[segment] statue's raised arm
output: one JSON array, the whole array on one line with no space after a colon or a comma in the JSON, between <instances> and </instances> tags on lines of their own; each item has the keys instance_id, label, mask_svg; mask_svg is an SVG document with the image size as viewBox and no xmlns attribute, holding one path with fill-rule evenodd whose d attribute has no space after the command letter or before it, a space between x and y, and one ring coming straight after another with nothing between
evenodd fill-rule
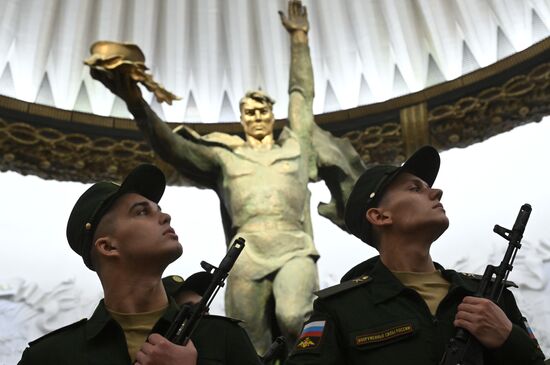
<instances>
[{"instance_id":1,"label":"statue's raised arm","mask_svg":"<svg viewBox=\"0 0 550 365\"><path fill-rule=\"evenodd\" d=\"M331 200L328 204L321 202L318 207L319 213L340 227L346 229L343 222L344 204L356 179L364 169L364 164L348 140L335 137L315 125L313 111L314 85L313 70L309 47L308 37L309 25L307 9L299 0L289 0L288 7L288 16L279 10L281 22L290 35L291 49L289 88L289 103L288 116L290 127L297 135L300 141L302 153L308 162L308 172L311 181L324 180L331 193Z\"/></svg>"},{"instance_id":2,"label":"statue's raised arm","mask_svg":"<svg viewBox=\"0 0 550 365\"><path fill-rule=\"evenodd\" d=\"M143 98L138 83L142 83L147 89L155 94L157 101L170 103L179 98L152 80L151 75L147 74L143 55L136 45L102 41L94 43L91 48L92 56L84 62L90 66L90 73L93 78L99 81L113 93L124 101L137 124L154 151L164 160L177 169L180 174L198 186L211 188L215 186L219 172L219 162L210 147L200 143L198 135L194 135L192 131L186 131L177 134L153 111Z\"/></svg>"},{"instance_id":3,"label":"statue's raised arm","mask_svg":"<svg viewBox=\"0 0 550 365\"><path fill-rule=\"evenodd\" d=\"M298 0L291 0L288 4L288 13L286 16L281 10L279 13L282 24L289 34L291 43L290 75L289 82L289 97L288 118L290 127L298 136L302 149L302 153L305 153L311 162L312 149L311 142L312 127L314 122L313 115L314 79L308 41L309 21L308 23L307 8Z\"/></svg>"}]
</instances>

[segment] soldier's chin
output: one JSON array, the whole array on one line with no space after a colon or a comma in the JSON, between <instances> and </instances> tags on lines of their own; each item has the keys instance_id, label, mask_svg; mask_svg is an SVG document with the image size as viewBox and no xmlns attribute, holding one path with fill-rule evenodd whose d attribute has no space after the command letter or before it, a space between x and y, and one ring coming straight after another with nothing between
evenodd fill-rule
<instances>
[{"instance_id":1,"label":"soldier's chin","mask_svg":"<svg viewBox=\"0 0 550 365\"><path fill-rule=\"evenodd\" d=\"M169 264L173 262L182 256L183 250L182 246L178 241L176 247L172 250L169 256Z\"/></svg>"},{"instance_id":2,"label":"soldier's chin","mask_svg":"<svg viewBox=\"0 0 550 365\"><path fill-rule=\"evenodd\" d=\"M183 251L183 247L182 247L181 243L178 242L177 249L177 255L176 259L182 256Z\"/></svg>"},{"instance_id":3,"label":"soldier's chin","mask_svg":"<svg viewBox=\"0 0 550 365\"><path fill-rule=\"evenodd\" d=\"M442 219L440 223L439 221L437 227L434 231L434 236L432 242L436 240L448 229L449 225L449 220L447 219Z\"/></svg>"}]
</instances>

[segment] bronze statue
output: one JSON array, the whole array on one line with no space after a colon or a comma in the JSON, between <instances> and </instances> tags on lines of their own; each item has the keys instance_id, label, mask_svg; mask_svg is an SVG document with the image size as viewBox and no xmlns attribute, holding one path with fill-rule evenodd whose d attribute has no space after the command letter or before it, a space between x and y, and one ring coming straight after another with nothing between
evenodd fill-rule
<instances>
[{"instance_id":1,"label":"bronze statue","mask_svg":"<svg viewBox=\"0 0 550 365\"><path fill-rule=\"evenodd\" d=\"M307 186L310 181L325 180L332 196L330 204L320 204L319 212L342 227L344 201L364 166L349 141L337 138L322 130L314 122L312 106L314 94L313 74L308 43L309 26L306 9L299 0L290 0L286 16L280 11L281 21L291 38L291 63L290 68L288 126L284 128L276 140L273 133L274 117L272 111L273 100L261 91L248 92L240 101L241 122L246 136L246 141L239 137L220 133L201 136L183 125L176 134L156 115L142 98L136 82L141 81L127 64L109 69L91 62L91 74L124 100L143 134L159 156L174 167L183 176L197 186L213 189L220 196L222 217L228 244L236 234L246 239L247 245L229 276L225 301L227 315L243 320L257 351L264 353L279 330L292 346L296 340L304 320L312 309L313 293L318 287L318 274L316 264L319 255L314 247L310 215L310 193Z\"/></svg>"}]
</instances>

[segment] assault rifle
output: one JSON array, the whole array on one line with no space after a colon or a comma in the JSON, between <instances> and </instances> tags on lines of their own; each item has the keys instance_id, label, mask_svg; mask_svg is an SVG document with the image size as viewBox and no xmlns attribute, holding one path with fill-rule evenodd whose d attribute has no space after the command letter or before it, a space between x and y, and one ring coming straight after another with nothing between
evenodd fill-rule
<instances>
[{"instance_id":1,"label":"assault rifle","mask_svg":"<svg viewBox=\"0 0 550 365\"><path fill-rule=\"evenodd\" d=\"M204 293L200 302L192 306L184 305L175 318L166 332L164 337L176 344L181 345L186 345L197 325L202 317L209 309L213 299L221 287L225 286L225 280L238 257L245 246L245 240L239 236L233 243L225 256L220 263L218 268L204 261L201 262L201 266L205 271L213 274L212 280L208 287Z\"/></svg>"},{"instance_id":2,"label":"assault rifle","mask_svg":"<svg viewBox=\"0 0 550 365\"><path fill-rule=\"evenodd\" d=\"M488 265L486 268L475 296L489 299L498 304L508 276L513 267L513 262L517 252L521 247L521 242L525 228L531 212L531 206L525 203L521 208L512 229L510 230L495 224L493 231L508 241L508 247L503 259L499 266ZM482 346L477 339L464 329L458 328L454 337L450 341L439 365L482 365L483 361Z\"/></svg>"}]
</instances>

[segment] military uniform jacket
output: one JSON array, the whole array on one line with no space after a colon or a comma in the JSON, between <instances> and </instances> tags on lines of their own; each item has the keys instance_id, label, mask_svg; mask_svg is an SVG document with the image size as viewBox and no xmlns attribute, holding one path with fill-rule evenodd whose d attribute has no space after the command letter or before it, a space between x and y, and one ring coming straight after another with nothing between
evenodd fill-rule
<instances>
[{"instance_id":1,"label":"military uniform jacket","mask_svg":"<svg viewBox=\"0 0 550 365\"><path fill-rule=\"evenodd\" d=\"M24 365L38 364L43 365L106 365L131 364L123 331L116 321L111 318L102 300L89 320L85 319L55 331L31 343L24 352L19 364ZM218 316L204 316L191 338L197 349L198 353L197 364L209 365L214 364L260 364L259 359L248 337L236 320ZM171 300L169 308L153 328L153 332L164 333L180 308Z\"/></svg>"},{"instance_id":2,"label":"military uniform jacket","mask_svg":"<svg viewBox=\"0 0 550 365\"><path fill-rule=\"evenodd\" d=\"M436 265L442 272L443 277L450 282L449 292L441 302L434 317L431 313L426 303L416 291L406 287L384 266L378 256L359 265L343 278L353 277L357 278L317 293L319 297L314 303L314 312L305 325L299 340L286 365L303 364L324 364L328 365L357 364L391 365L396 364L422 365L439 364L449 340L455 333L453 322L457 309L464 296L471 295L476 291L479 280ZM535 340L529 337L521 314L510 291L505 290L499 304L513 324L512 332L503 346L495 350L484 350L485 365L512 365L543 364L544 357Z\"/></svg>"}]
</instances>

